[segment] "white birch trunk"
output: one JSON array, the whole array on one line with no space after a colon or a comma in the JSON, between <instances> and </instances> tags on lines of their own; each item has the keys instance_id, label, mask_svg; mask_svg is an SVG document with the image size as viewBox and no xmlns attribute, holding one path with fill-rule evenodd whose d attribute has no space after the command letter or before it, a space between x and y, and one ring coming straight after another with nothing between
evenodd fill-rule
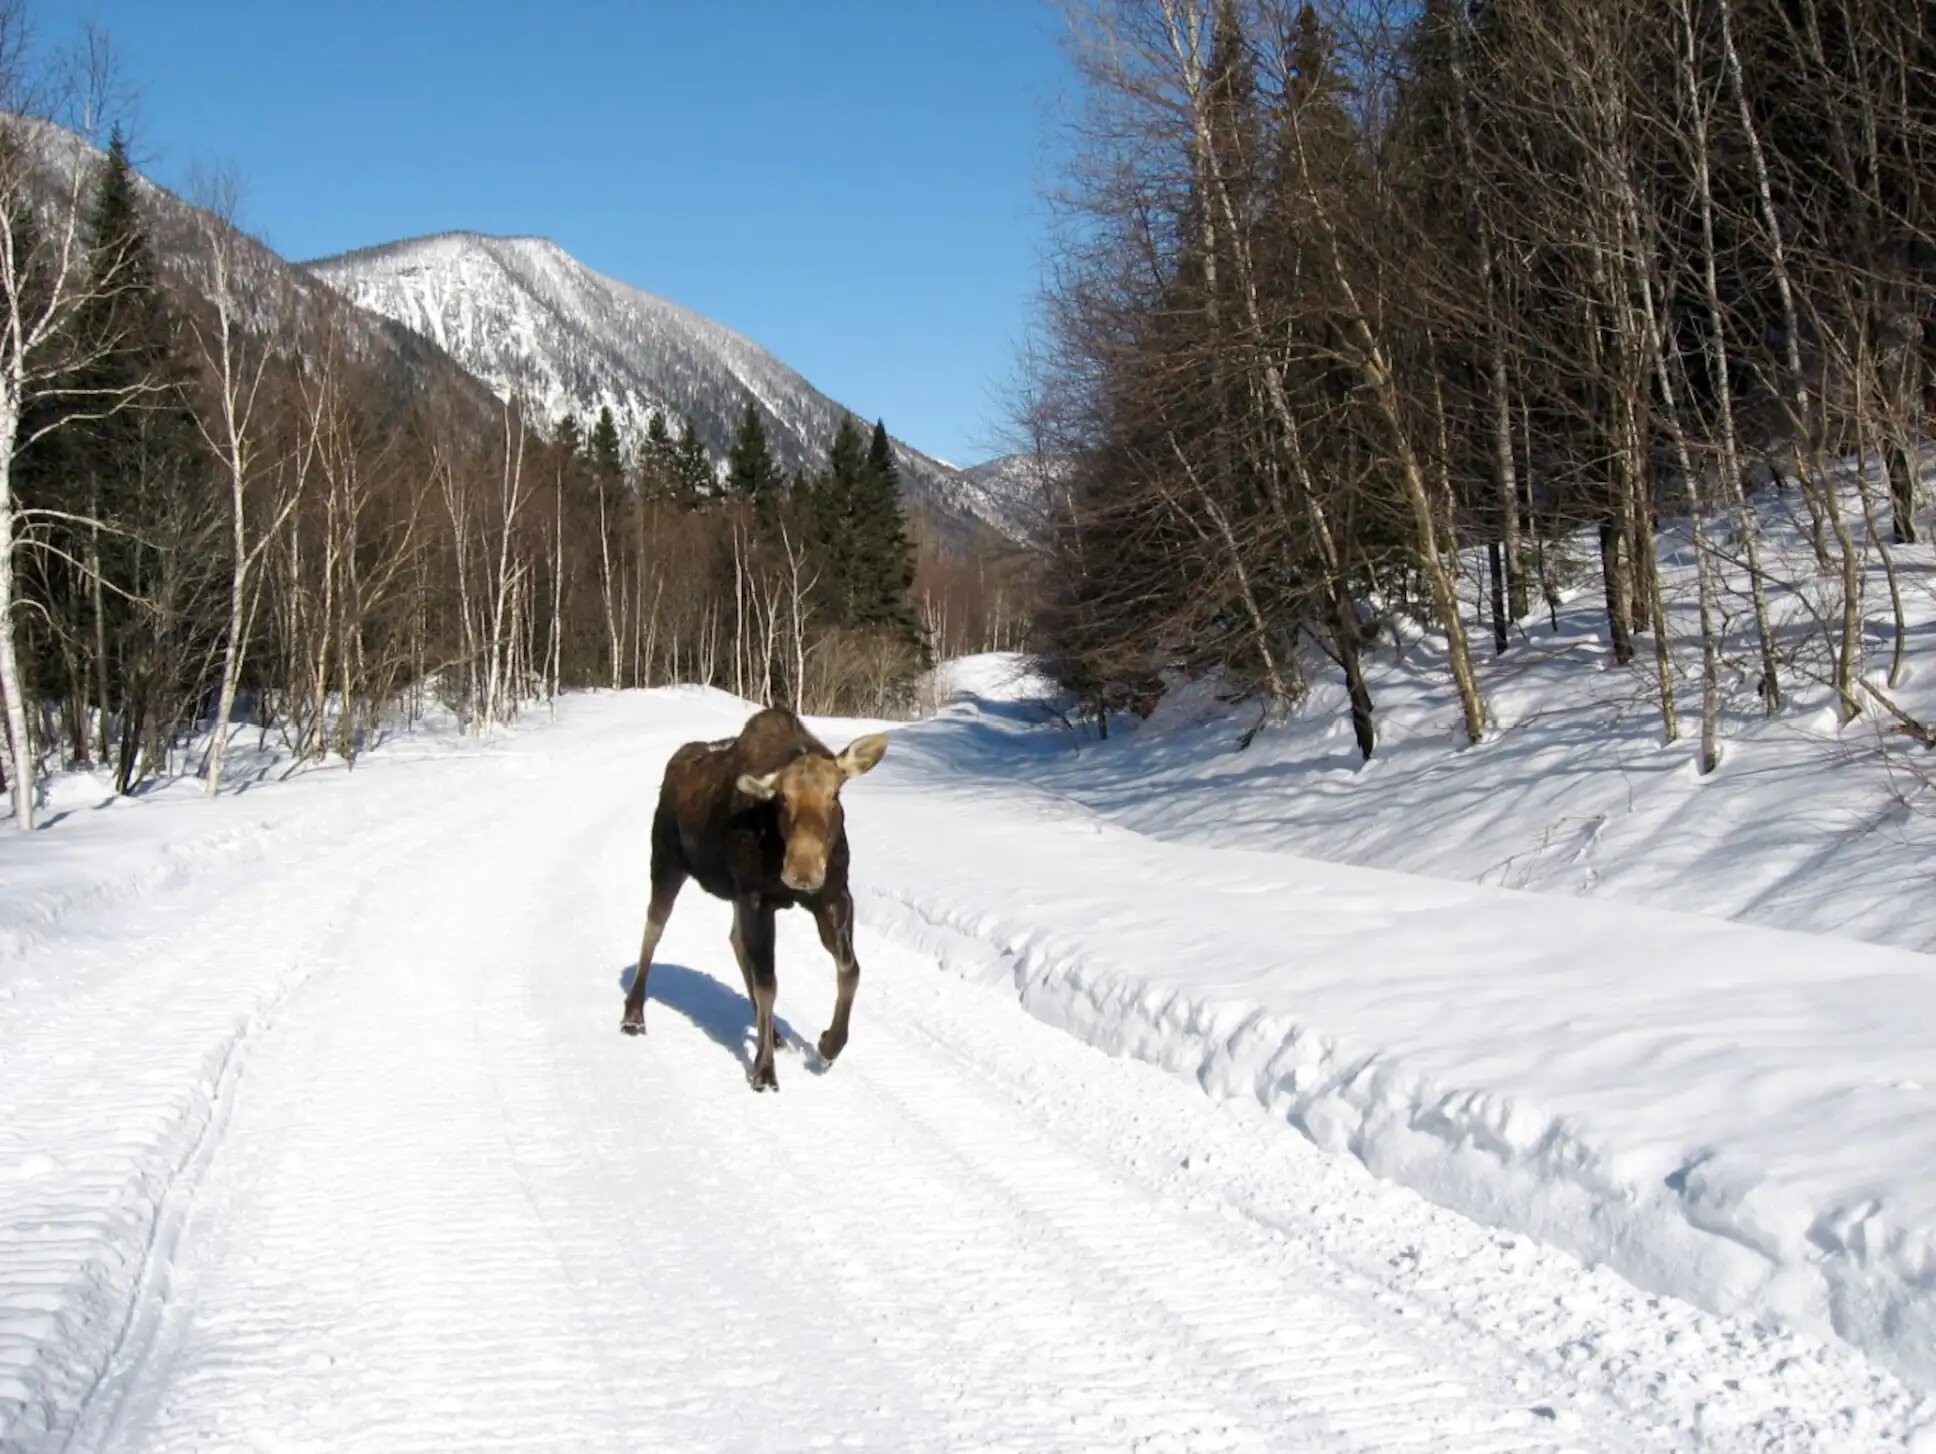
<instances>
[{"instance_id":1,"label":"white birch trunk","mask_svg":"<svg viewBox=\"0 0 1936 1454\"><path fill-rule=\"evenodd\" d=\"M11 478L11 464L18 423L17 396L7 382L0 382L0 703L4 704L5 725L4 744L6 776L15 816L15 828L30 832L35 826L35 791L37 778L13 630L15 517Z\"/></svg>"}]
</instances>

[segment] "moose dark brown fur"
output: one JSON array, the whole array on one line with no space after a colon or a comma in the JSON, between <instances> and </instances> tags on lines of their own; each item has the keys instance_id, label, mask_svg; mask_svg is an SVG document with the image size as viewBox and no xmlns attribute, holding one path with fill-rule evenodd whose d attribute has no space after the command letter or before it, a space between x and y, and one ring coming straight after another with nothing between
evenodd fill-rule
<instances>
[{"instance_id":1,"label":"moose dark brown fur","mask_svg":"<svg viewBox=\"0 0 1936 1454\"><path fill-rule=\"evenodd\" d=\"M731 940L756 1017L757 1049L748 1079L755 1091L778 1088L774 1065L774 921L778 909L808 907L837 969L837 999L832 1022L817 1043L822 1060L831 1063L846 1045L859 968L853 949L853 907L848 885L849 852L838 793L845 781L871 769L885 753L888 739L879 733L857 739L837 756L809 732L793 712L771 707L752 716L735 739L683 745L668 762L652 827L651 899L634 982L628 991L621 1030L640 1035L650 963L675 901L688 878L735 907Z\"/></svg>"}]
</instances>

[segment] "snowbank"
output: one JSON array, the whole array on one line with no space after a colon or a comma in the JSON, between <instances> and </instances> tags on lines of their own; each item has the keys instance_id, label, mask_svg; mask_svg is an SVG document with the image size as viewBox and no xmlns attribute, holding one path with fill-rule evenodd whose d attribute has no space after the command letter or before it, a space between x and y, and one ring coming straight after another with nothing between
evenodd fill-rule
<instances>
[{"instance_id":1,"label":"snowbank","mask_svg":"<svg viewBox=\"0 0 1936 1454\"><path fill-rule=\"evenodd\" d=\"M1016 994L1031 1012L1105 1049L1161 1064L1218 1096L1254 1099L1317 1141L1464 1213L1559 1244L1642 1285L1718 1311L1767 1315L1854 1342L1927 1387L1936 1386L1936 980L1928 958L1899 949L1782 932L1602 900L1531 894L1244 849L1165 842L1107 821L1075 798L1127 790L1124 779L1082 779L1084 761L1025 704L969 701L900 734L883 767L851 804L862 919ZM1216 832L1216 804L1240 820L1249 809L1239 757L1193 800L1192 832Z\"/></svg>"},{"instance_id":2,"label":"snowbank","mask_svg":"<svg viewBox=\"0 0 1936 1454\"><path fill-rule=\"evenodd\" d=\"M1441 641L1401 623L1397 640L1383 634L1364 662L1376 706L1378 752L1368 764L1356 752L1338 668L1313 653L1310 697L1287 720L1261 725L1258 705L1220 700L1214 683L1190 683L1169 694L1145 723L1116 722L1107 742L1063 740L1063 752L982 755L981 767L1005 775L1026 760L1030 781L1146 833L1500 885L1596 896L1936 952L1936 904L1927 867L1936 853L1936 753L1916 746L1880 708L1841 723L1817 622L1823 583L1779 496L1761 501L1784 669L1785 709L1768 717L1754 689L1759 667L1740 573L1730 574L1719 770L1697 774L1699 690L1692 557L1684 523L1662 532L1662 584L1677 641L1681 741L1664 743L1648 645L1632 669L1611 664L1602 601L1593 589L1515 626L1511 650L1495 657L1476 601L1469 601L1475 667L1494 722L1485 742L1464 749ZM1887 583L1873 564L1864 585L1867 681L1920 723L1936 722L1936 543L1894 548L1909 647L1896 685L1887 682L1892 636ZM970 680L1001 675L1001 660L979 661ZM1482 578L1482 566L1468 560L1467 591ZM1013 700L1009 693L974 691L989 701Z\"/></svg>"}]
</instances>

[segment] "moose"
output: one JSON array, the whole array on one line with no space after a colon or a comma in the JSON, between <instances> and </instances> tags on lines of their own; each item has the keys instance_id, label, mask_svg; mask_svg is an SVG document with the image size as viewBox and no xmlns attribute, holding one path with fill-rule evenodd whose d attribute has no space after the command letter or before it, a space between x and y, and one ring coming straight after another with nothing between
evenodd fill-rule
<instances>
[{"instance_id":1,"label":"moose","mask_svg":"<svg viewBox=\"0 0 1936 1454\"><path fill-rule=\"evenodd\" d=\"M849 854L839 793L846 780L871 770L886 753L885 734L863 735L835 756L789 709L769 708L752 715L735 739L684 744L668 761L651 830L651 896L635 978L627 994L621 1031L642 1035L649 968L675 901L688 878L734 907L731 941L755 1013L757 1048L747 1079L755 1091L778 1090L775 1068L775 1003L774 925L777 910L803 905L811 912L838 973L834 1017L817 1044L822 1061L832 1063L846 1045L859 970L853 947L853 905L848 883Z\"/></svg>"}]
</instances>

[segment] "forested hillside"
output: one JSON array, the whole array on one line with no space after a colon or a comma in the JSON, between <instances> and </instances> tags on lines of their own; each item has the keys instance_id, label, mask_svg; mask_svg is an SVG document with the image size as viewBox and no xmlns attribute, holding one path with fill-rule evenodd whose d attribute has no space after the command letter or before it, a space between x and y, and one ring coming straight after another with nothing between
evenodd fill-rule
<instances>
[{"instance_id":1,"label":"forested hillside","mask_svg":"<svg viewBox=\"0 0 1936 1454\"><path fill-rule=\"evenodd\" d=\"M1602 599L1604 666L1632 671L1669 741L1696 740L1702 770L1714 767L1728 710L1780 713L1799 689L1825 688L1844 719L1872 713L1918 744L1931 733L1895 699L1909 636L1898 553L1923 531L1918 476L1936 367L1936 50L1923 0L1430 0L1423 7L1232 0L1146 0L1084 8L1075 21L1090 103L1080 126L1035 422L1072 463L1049 540L1056 594L1046 626L1057 673L1094 708L1145 707L1174 675L1218 671L1282 709L1304 700L1314 671L1342 681L1359 753L1379 751L1381 713L1364 657L1408 620L1439 637L1463 740L1480 741L1492 720L1473 655L1510 653L1578 592ZM1687 602L1666 599L1660 526L1688 522Z\"/></svg>"}]
</instances>

